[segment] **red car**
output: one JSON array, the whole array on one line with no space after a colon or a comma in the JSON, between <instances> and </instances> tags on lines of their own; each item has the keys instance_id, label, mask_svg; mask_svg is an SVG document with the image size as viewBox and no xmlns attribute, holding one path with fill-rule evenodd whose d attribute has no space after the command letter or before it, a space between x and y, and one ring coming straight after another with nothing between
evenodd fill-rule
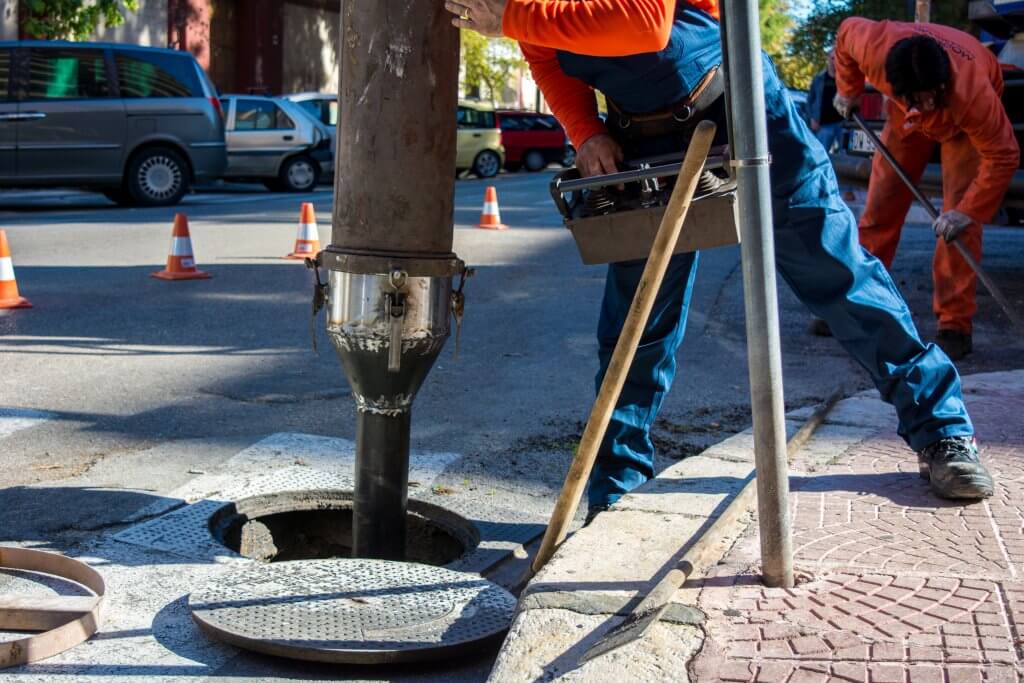
<instances>
[{"instance_id":1,"label":"red car","mask_svg":"<svg viewBox=\"0 0 1024 683\"><path fill-rule=\"evenodd\" d=\"M551 163L558 163L566 167L572 166L575 162L575 154L564 131L554 116L528 111L496 110L497 122L502 132L502 142L506 152L506 170L516 171L523 167L532 172L544 169Z\"/></svg>"}]
</instances>

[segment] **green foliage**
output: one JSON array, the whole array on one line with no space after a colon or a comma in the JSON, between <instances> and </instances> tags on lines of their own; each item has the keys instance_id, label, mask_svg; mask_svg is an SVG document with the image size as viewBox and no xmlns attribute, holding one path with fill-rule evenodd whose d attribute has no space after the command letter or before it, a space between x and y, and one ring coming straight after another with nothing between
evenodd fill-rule
<instances>
[{"instance_id":1,"label":"green foliage","mask_svg":"<svg viewBox=\"0 0 1024 683\"><path fill-rule=\"evenodd\" d=\"M138 0L20 0L19 15L22 27L26 34L32 37L42 39L66 39L83 40L88 38L102 25L113 27L124 23L124 12L138 10Z\"/></svg>"},{"instance_id":2,"label":"green foliage","mask_svg":"<svg viewBox=\"0 0 1024 683\"><path fill-rule=\"evenodd\" d=\"M811 5L812 9L791 35L786 55L799 67L799 83L794 79L790 84L800 87L807 87L810 77L806 84L801 81L805 73L811 76L825 67L827 53L834 44L836 33L841 22L852 15L878 20L885 19L904 21L914 21L914 3L889 0L819 0ZM967 29L967 0L945 0L941 2L932 2L931 22Z\"/></svg>"},{"instance_id":3,"label":"green foliage","mask_svg":"<svg viewBox=\"0 0 1024 683\"><path fill-rule=\"evenodd\" d=\"M807 88L815 72L813 66L806 61L798 58L790 53L789 44L796 21L790 13L792 5L786 0L759 0L762 48L771 56L777 67L784 82L794 87Z\"/></svg>"},{"instance_id":4,"label":"green foliage","mask_svg":"<svg viewBox=\"0 0 1024 683\"><path fill-rule=\"evenodd\" d=\"M512 74L526 66L516 42L507 38L491 39L472 31L462 30L461 35L461 47L463 91L470 95L491 100L494 104L499 102Z\"/></svg>"}]
</instances>

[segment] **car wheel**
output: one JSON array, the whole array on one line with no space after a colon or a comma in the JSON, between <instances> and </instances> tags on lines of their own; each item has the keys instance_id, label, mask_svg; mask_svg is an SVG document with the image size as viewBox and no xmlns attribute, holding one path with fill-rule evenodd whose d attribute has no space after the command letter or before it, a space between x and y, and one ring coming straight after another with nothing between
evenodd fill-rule
<instances>
[{"instance_id":1,"label":"car wheel","mask_svg":"<svg viewBox=\"0 0 1024 683\"><path fill-rule=\"evenodd\" d=\"M543 153L537 150L529 150L524 156L523 162L526 169L531 172L537 172L546 168L548 163L546 158Z\"/></svg>"},{"instance_id":2,"label":"car wheel","mask_svg":"<svg viewBox=\"0 0 1024 683\"><path fill-rule=\"evenodd\" d=\"M474 174L481 178L490 178L495 176L499 173L501 165L501 160L498 154L490 150L483 150L476 157L473 164L472 170Z\"/></svg>"},{"instance_id":3,"label":"car wheel","mask_svg":"<svg viewBox=\"0 0 1024 683\"><path fill-rule=\"evenodd\" d=\"M561 165L566 168L570 168L575 166L576 162L576 150L571 146L566 148L564 155L561 161Z\"/></svg>"},{"instance_id":4,"label":"car wheel","mask_svg":"<svg viewBox=\"0 0 1024 683\"><path fill-rule=\"evenodd\" d=\"M190 184L188 166L179 153L170 148L158 147L144 150L133 158L128 167L126 182L127 194L137 204L147 206L165 206L177 204L189 190Z\"/></svg>"},{"instance_id":5,"label":"car wheel","mask_svg":"<svg viewBox=\"0 0 1024 683\"><path fill-rule=\"evenodd\" d=\"M311 158L304 156L297 156L286 160L280 171L278 180L283 190L294 192L305 192L314 190L319 181L320 171L318 164Z\"/></svg>"}]
</instances>

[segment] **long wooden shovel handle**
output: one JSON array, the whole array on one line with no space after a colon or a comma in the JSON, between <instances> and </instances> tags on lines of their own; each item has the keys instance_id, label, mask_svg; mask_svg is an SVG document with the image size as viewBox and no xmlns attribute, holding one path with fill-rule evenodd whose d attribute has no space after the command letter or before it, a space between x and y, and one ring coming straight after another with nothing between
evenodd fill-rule
<instances>
[{"instance_id":1,"label":"long wooden shovel handle","mask_svg":"<svg viewBox=\"0 0 1024 683\"><path fill-rule=\"evenodd\" d=\"M574 517L611 417L630 368L690 206L716 131L715 123L703 120L697 126L653 244L641 278L580 442L579 448L568 473L541 545L529 569L528 577L534 575L547 563L563 540Z\"/></svg>"}]
</instances>

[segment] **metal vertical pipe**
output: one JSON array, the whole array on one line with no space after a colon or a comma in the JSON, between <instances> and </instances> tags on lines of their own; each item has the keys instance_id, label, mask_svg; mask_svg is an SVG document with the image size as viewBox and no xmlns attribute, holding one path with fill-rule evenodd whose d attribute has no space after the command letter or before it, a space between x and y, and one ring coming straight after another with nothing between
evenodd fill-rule
<instances>
[{"instance_id":1,"label":"metal vertical pipe","mask_svg":"<svg viewBox=\"0 0 1024 683\"><path fill-rule=\"evenodd\" d=\"M419 0L341 0L339 45L340 83L338 137L345 141L337 150L331 245L317 256L318 263L329 270L327 330L351 385L358 415L353 516L354 556L397 560L404 558L411 412L413 400L448 338L453 276L464 272L464 265L452 251L459 37L442 3Z\"/></svg>"},{"instance_id":2,"label":"metal vertical pipe","mask_svg":"<svg viewBox=\"0 0 1024 683\"><path fill-rule=\"evenodd\" d=\"M766 586L793 587L792 543L788 504L788 480L784 405L769 170L770 158L768 144L758 6L756 2L727 0L723 8L723 52L725 57L732 132L731 142L738 185L748 356L755 444L759 521L763 579Z\"/></svg>"},{"instance_id":3,"label":"metal vertical pipe","mask_svg":"<svg viewBox=\"0 0 1024 683\"><path fill-rule=\"evenodd\" d=\"M355 479L353 533L353 557L401 560L405 559L406 533L406 520L411 414L406 412L395 415L382 415L363 412L359 414L357 422L357 442L359 446L355 467Z\"/></svg>"}]
</instances>

